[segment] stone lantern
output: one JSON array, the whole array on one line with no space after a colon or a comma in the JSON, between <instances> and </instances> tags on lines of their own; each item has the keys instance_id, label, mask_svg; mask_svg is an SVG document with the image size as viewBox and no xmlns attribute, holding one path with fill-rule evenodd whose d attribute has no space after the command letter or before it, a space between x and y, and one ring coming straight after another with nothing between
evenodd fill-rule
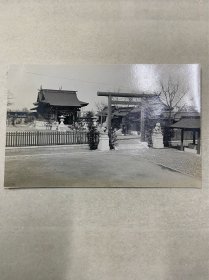
<instances>
[{"instance_id":1,"label":"stone lantern","mask_svg":"<svg viewBox=\"0 0 209 280\"><path fill-rule=\"evenodd\" d=\"M65 124L64 123L65 116L61 115L60 118L60 124L58 126L58 131L66 131L67 129Z\"/></svg>"}]
</instances>

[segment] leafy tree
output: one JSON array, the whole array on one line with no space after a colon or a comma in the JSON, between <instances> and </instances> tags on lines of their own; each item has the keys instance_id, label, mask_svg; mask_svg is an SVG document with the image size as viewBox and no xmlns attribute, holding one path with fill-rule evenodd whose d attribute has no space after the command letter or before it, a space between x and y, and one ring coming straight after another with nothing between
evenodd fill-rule
<instances>
[{"instance_id":1,"label":"leafy tree","mask_svg":"<svg viewBox=\"0 0 209 280\"><path fill-rule=\"evenodd\" d=\"M87 132L88 142L90 150L94 150L97 149L99 141L99 133L94 125L93 119L94 115L93 111L87 111L85 115L86 121L88 125L88 134Z\"/></svg>"},{"instance_id":2,"label":"leafy tree","mask_svg":"<svg viewBox=\"0 0 209 280\"><path fill-rule=\"evenodd\" d=\"M88 140L88 142L90 150L96 150L98 146L99 142L99 133L96 128L96 127L92 125L92 126L89 130L87 134Z\"/></svg>"}]
</instances>

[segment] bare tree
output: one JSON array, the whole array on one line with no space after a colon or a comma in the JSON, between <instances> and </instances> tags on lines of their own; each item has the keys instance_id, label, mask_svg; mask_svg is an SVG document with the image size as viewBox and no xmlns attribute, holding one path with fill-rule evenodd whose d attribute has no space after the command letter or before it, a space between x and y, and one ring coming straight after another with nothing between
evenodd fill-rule
<instances>
[{"instance_id":1,"label":"bare tree","mask_svg":"<svg viewBox=\"0 0 209 280\"><path fill-rule=\"evenodd\" d=\"M96 108L98 113L99 112L102 111L106 106L107 108L107 104L103 101L99 102L96 102L95 105Z\"/></svg>"},{"instance_id":2,"label":"bare tree","mask_svg":"<svg viewBox=\"0 0 209 280\"><path fill-rule=\"evenodd\" d=\"M179 82L174 82L170 79L166 82L168 83L160 81L160 91L158 92L157 93L161 99L161 100L166 106L167 116L165 120L166 124L165 123L164 137L165 145L168 146L171 139L171 131L170 126L172 123L173 119L175 116L175 114L181 111L185 108L186 105L184 101L185 96L188 92L187 90L182 87L181 87Z\"/></svg>"},{"instance_id":3,"label":"bare tree","mask_svg":"<svg viewBox=\"0 0 209 280\"><path fill-rule=\"evenodd\" d=\"M160 92L158 92L159 95L162 101L167 107L167 109L170 113L170 115L174 112L182 110L182 109L185 105L184 100L185 95L187 94L187 90L180 88L180 86L179 82L174 83L169 79L167 83L168 84L166 84L161 81L160 84Z\"/></svg>"}]
</instances>

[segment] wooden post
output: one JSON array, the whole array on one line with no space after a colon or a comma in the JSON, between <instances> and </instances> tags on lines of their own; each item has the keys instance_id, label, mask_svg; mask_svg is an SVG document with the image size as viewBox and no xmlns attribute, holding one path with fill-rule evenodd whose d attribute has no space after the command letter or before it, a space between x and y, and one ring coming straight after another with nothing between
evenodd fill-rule
<instances>
[{"instance_id":1,"label":"wooden post","mask_svg":"<svg viewBox=\"0 0 209 280\"><path fill-rule=\"evenodd\" d=\"M200 154L200 130L198 130L197 144L197 154Z\"/></svg>"},{"instance_id":2,"label":"wooden post","mask_svg":"<svg viewBox=\"0 0 209 280\"><path fill-rule=\"evenodd\" d=\"M142 98L141 103L141 141L144 142L145 140L145 104L144 100L145 102L144 98Z\"/></svg>"},{"instance_id":3,"label":"wooden post","mask_svg":"<svg viewBox=\"0 0 209 280\"><path fill-rule=\"evenodd\" d=\"M181 132L181 151L185 150L184 149L183 143L184 139L184 130L182 127Z\"/></svg>"},{"instance_id":4,"label":"wooden post","mask_svg":"<svg viewBox=\"0 0 209 280\"><path fill-rule=\"evenodd\" d=\"M196 132L197 131L193 130L193 142L194 146L196 142Z\"/></svg>"},{"instance_id":5,"label":"wooden post","mask_svg":"<svg viewBox=\"0 0 209 280\"><path fill-rule=\"evenodd\" d=\"M55 108L54 113L54 118L57 123L58 120L58 115L57 108Z\"/></svg>"},{"instance_id":6,"label":"wooden post","mask_svg":"<svg viewBox=\"0 0 209 280\"><path fill-rule=\"evenodd\" d=\"M37 131L36 138L37 136L37 140L36 145L39 146L39 131Z\"/></svg>"},{"instance_id":7,"label":"wooden post","mask_svg":"<svg viewBox=\"0 0 209 280\"><path fill-rule=\"evenodd\" d=\"M112 108L111 107L112 103L111 105L112 101L112 98L110 94L108 97L108 113L107 128L109 133L111 129L111 125L112 113Z\"/></svg>"}]
</instances>

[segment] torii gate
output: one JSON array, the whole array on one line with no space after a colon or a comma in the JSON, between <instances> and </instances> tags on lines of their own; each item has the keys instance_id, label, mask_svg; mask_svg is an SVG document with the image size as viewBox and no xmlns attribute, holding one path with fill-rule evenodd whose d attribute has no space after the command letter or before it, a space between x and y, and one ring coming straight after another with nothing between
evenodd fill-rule
<instances>
[{"instance_id":1,"label":"torii gate","mask_svg":"<svg viewBox=\"0 0 209 280\"><path fill-rule=\"evenodd\" d=\"M151 97L155 97L159 95L157 94L151 94L139 93L141 94L134 93L130 93L102 92L98 91L97 94L97 96L104 96L108 97L108 113L107 120L108 118L107 125L108 130L109 132L111 128L112 112L112 107L110 107L114 104L129 105L141 105L141 140L142 142L145 141L145 109L146 99ZM118 101L113 99L114 97L133 98L139 98L142 100L138 101Z\"/></svg>"}]
</instances>

